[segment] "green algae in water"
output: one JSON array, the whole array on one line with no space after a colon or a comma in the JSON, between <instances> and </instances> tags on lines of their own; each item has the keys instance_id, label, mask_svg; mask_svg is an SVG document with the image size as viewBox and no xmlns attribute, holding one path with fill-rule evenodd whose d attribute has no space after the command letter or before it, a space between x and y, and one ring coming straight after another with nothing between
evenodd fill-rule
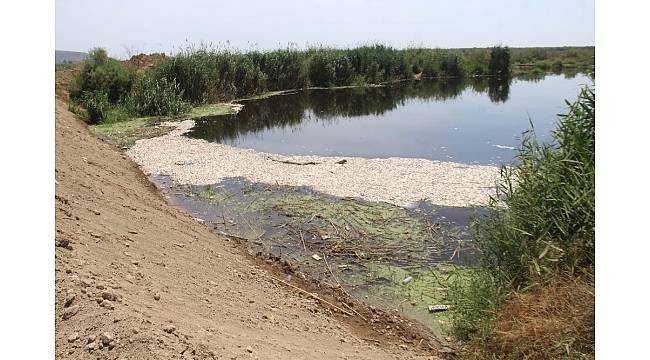
<instances>
[{"instance_id":1,"label":"green algae in water","mask_svg":"<svg viewBox=\"0 0 650 360\"><path fill-rule=\"evenodd\" d=\"M198 197L217 205L252 216L265 213L279 217L291 218L291 223L317 228L323 239L339 239L354 242L371 242L389 245L403 245L409 243L421 245L425 239L432 239L432 234L426 224L410 215L403 208L383 203L375 203L354 199L342 199L289 189L277 189L246 187L237 192L225 187L208 187L196 192Z\"/></svg>"},{"instance_id":2,"label":"green algae in water","mask_svg":"<svg viewBox=\"0 0 650 360\"><path fill-rule=\"evenodd\" d=\"M190 195L182 207L191 212L194 205L195 215L208 221L215 229L248 239L244 245L256 252L278 256L290 262L294 270L333 285L340 283L344 289L358 299L386 310L396 309L427 326L436 334L442 335L450 312L430 313L427 307L434 305L447 305L445 286L451 249L457 246L458 239L467 239L467 234L461 227L441 220L434 210L421 212L385 203L372 202L353 198L340 198L317 192L305 187L294 187L252 183L240 178L235 178L214 185L185 187L181 193ZM314 260L312 254L318 254L323 260Z\"/></svg>"},{"instance_id":3,"label":"green algae in water","mask_svg":"<svg viewBox=\"0 0 650 360\"><path fill-rule=\"evenodd\" d=\"M298 194L268 199L264 205L266 209L281 213L293 219L293 223L301 224L316 229L322 240L327 240L332 246L331 253L352 253L365 251L364 255L371 256L377 255L384 251L396 250L400 247L411 246L421 247L429 237L425 224L411 216L403 209L392 205L381 203L372 203L359 200L329 198L314 194Z\"/></svg>"},{"instance_id":4,"label":"green algae in water","mask_svg":"<svg viewBox=\"0 0 650 360\"><path fill-rule=\"evenodd\" d=\"M396 309L410 317L417 320L431 329L438 334L444 333L445 327L449 320L449 312L430 313L428 307L434 305L448 305L446 282L447 283L448 266L435 266L427 268L408 269L384 263L372 262L367 265L365 273L344 275L344 282L351 284L350 291L353 295L358 296L369 303L389 310Z\"/></svg>"}]
</instances>

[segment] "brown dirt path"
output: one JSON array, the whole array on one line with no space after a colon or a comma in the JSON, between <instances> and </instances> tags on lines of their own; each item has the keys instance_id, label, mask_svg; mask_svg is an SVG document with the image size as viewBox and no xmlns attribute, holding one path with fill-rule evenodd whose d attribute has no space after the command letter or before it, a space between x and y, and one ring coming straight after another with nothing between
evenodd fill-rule
<instances>
[{"instance_id":1,"label":"brown dirt path","mask_svg":"<svg viewBox=\"0 0 650 360\"><path fill-rule=\"evenodd\" d=\"M64 102L56 99L56 302L55 306L56 340L56 357L62 359L159 359L204 358L315 359L358 359L433 358L428 354L399 347L397 342L379 347L363 340L364 334L340 321L327 308L262 276L267 271L260 268L233 243L212 233L207 227L168 205L135 164L114 147L95 138L83 123L72 116Z\"/></svg>"}]
</instances>

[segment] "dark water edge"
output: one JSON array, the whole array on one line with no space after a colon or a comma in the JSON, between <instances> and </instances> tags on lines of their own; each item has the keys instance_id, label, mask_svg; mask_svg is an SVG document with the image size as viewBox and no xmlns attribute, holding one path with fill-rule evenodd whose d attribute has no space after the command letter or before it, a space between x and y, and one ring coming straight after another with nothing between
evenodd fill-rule
<instances>
[{"instance_id":1,"label":"dark water edge","mask_svg":"<svg viewBox=\"0 0 650 360\"><path fill-rule=\"evenodd\" d=\"M477 208L439 207L423 201L408 209L388 204L333 196L317 192L307 187L294 187L252 183L242 178L230 178L210 186L174 185L167 176L152 176L152 180L174 206L203 221L216 232L235 236L245 239L242 244L251 253L264 258L270 256L281 259L291 269L290 273L332 284L340 284L352 296L388 311L397 310L428 327L438 334L442 334L442 327L447 320L446 314L430 314L427 306L444 302L445 291L439 283L454 265L472 265L476 260L476 252L468 229L472 216L482 214L484 210Z\"/></svg>"},{"instance_id":2,"label":"dark water edge","mask_svg":"<svg viewBox=\"0 0 650 360\"><path fill-rule=\"evenodd\" d=\"M289 155L356 156L371 158L406 157L480 164L501 164L512 160L522 132L530 128L529 119L542 139L550 134L559 113L567 109L563 99L575 99L582 84L591 84L591 80L583 74L555 75L535 77L530 76L506 80L486 77L482 78L405 81L378 87L300 90L260 99L240 101L244 108L237 114L196 119L196 125L186 136L265 152Z\"/></svg>"}]
</instances>

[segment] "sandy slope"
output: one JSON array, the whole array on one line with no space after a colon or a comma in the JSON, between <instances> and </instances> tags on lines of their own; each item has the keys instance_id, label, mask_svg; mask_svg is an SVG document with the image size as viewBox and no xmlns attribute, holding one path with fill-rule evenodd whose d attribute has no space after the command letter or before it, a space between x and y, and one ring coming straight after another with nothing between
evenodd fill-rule
<instances>
[{"instance_id":1,"label":"sandy slope","mask_svg":"<svg viewBox=\"0 0 650 360\"><path fill-rule=\"evenodd\" d=\"M85 126L68 112L66 104L56 99L56 320L56 358L138 359L195 358L249 358L272 359L308 358L365 359L428 358L428 354L412 352L394 344L378 347L362 339L363 331L341 322L328 309L262 276L266 271L258 267L232 243L210 232L208 228L169 206L131 161L113 147L96 139ZM92 336L98 337L89 344L97 349L87 350L87 344ZM102 297L109 299L100 304Z\"/></svg>"}]
</instances>

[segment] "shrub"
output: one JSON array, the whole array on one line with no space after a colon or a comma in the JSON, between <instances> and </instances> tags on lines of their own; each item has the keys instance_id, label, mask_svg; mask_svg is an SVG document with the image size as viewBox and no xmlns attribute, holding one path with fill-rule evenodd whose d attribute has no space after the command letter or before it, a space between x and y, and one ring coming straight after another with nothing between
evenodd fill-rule
<instances>
[{"instance_id":1,"label":"shrub","mask_svg":"<svg viewBox=\"0 0 650 360\"><path fill-rule=\"evenodd\" d=\"M105 50L97 48L90 51L89 55L89 59L84 62L81 70L77 76L71 84L70 93L71 100L82 101L85 93L102 93L107 95L108 101L112 104L116 104L126 98L130 91L135 75L131 70L115 59L108 58Z\"/></svg>"},{"instance_id":2,"label":"shrub","mask_svg":"<svg viewBox=\"0 0 650 360\"><path fill-rule=\"evenodd\" d=\"M493 324L496 319L507 289L502 282L501 278L482 268L461 271L457 270L452 272L446 283L449 289L448 293L449 299L454 305L453 311L449 314L452 325L452 334L458 339L466 341L471 340L487 340L492 333Z\"/></svg>"},{"instance_id":3,"label":"shrub","mask_svg":"<svg viewBox=\"0 0 650 360\"><path fill-rule=\"evenodd\" d=\"M489 69L490 57L490 53L486 50L482 49L478 49L469 53L464 56L465 60L464 63L468 73L470 75L478 76L483 75L487 75L490 73Z\"/></svg>"},{"instance_id":4,"label":"shrub","mask_svg":"<svg viewBox=\"0 0 650 360\"><path fill-rule=\"evenodd\" d=\"M105 49L101 48L94 48L89 51L89 59L94 63L99 66L104 65L108 62L109 58L107 53Z\"/></svg>"},{"instance_id":5,"label":"shrub","mask_svg":"<svg viewBox=\"0 0 650 360\"><path fill-rule=\"evenodd\" d=\"M181 114L190 110L190 104L182 100L182 91L175 80L168 80L164 78L156 78L149 73L146 73L138 79L134 85L131 96L129 100L129 106L134 113L141 116L164 116Z\"/></svg>"},{"instance_id":6,"label":"shrub","mask_svg":"<svg viewBox=\"0 0 650 360\"><path fill-rule=\"evenodd\" d=\"M561 60L556 60L552 63L551 67L552 66L553 71L561 72L563 68L563 64Z\"/></svg>"},{"instance_id":7,"label":"shrub","mask_svg":"<svg viewBox=\"0 0 650 360\"><path fill-rule=\"evenodd\" d=\"M465 70L461 58L458 54L450 52L444 52L440 54L438 59L439 63L439 70L440 76L447 77L460 77L465 75Z\"/></svg>"},{"instance_id":8,"label":"shrub","mask_svg":"<svg viewBox=\"0 0 650 360\"><path fill-rule=\"evenodd\" d=\"M483 260L488 268L497 269L516 285L522 285L547 278L559 272L573 273L580 269L591 269L594 264L595 187L595 96L592 89L584 88L575 104L569 104L569 113L561 116L553 135L553 143L543 144L537 141L532 130L524 134L517 158L518 163L511 167L502 169L501 183L498 189L498 199L493 199L488 217L475 225L476 238L483 252Z\"/></svg>"},{"instance_id":9,"label":"shrub","mask_svg":"<svg viewBox=\"0 0 650 360\"><path fill-rule=\"evenodd\" d=\"M535 67L543 71L549 71L551 68L551 63L548 61L540 61L535 63Z\"/></svg>"},{"instance_id":10,"label":"shrub","mask_svg":"<svg viewBox=\"0 0 650 360\"><path fill-rule=\"evenodd\" d=\"M509 47L496 46L491 49L490 56L489 65L488 67L490 75L504 77L510 75L510 63L511 55Z\"/></svg>"},{"instance_id":11,"label":"shrub","mask_svg":"<svg viewBox=\"0 0 650 360\"><path fill-rule=\"evenodd\" d=\"M102 92L85 92L82 97L82 101L86 108L89 117L88 124L96 124L104 121L107 117L108 111L111 105L107 94Z\"/></svg>"},{"instance_id":12,"label":"shrub","mask_svg":"<svg viewBox=\"0 0 650 360\"><path fill-rule=\"evenodd\" d=\"M309 66L309 79L312 86L323 87L331 86L335 84L336 74L333 62L330 58L329 53L325 51L317 51L310 57Z\"/></svg>"},{"instance_id":13,"label":"shrub","mask_svg":"<svg viewBox=\"0 0 650 360\"><path fill-rule=\"evenodd\" d=\"M430 77L432 78L440 76L440 71L436 60L432 54L428 54L419 59L422 70L422 75L426 77Z\"/></svg>"}]
</instances>

